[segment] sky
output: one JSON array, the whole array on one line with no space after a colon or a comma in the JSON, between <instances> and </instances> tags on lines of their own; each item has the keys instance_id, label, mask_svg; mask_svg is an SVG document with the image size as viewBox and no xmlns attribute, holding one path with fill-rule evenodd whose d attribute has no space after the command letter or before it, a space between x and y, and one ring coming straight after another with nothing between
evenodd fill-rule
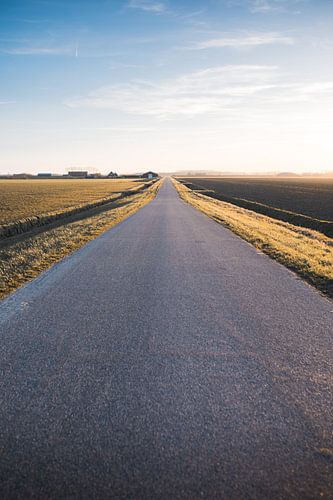
<instances>
[{"instance_id":1,"label":"sky","mask_svg":"<svg viewBox=\"0 0 333 500\"><path fill-rule=\"evenodd\" d=\"M206 169L219 171L257 173L285 171L304 172L321 172L333 169L333 0L1 0L0 39L0 173L27 172L64 172L70 168L86 168L92 171L130 173L152 169L161 172L183 169Z\"/></svg>"}]
</instances>

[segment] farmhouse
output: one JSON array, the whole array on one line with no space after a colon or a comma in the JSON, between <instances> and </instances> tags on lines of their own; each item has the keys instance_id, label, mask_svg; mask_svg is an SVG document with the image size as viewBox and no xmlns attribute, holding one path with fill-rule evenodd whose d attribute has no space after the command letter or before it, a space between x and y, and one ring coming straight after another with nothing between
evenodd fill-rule
<instances>
[{"instance_id":1,"label":"farmhouse","mask_svg":"<svg viewBox=\"0 0 333 500\"><path fill-rule=\"evenodd\" d=\"M107 176L107 177L112 178L117 178L118 176L119 175L115 172L111 171Z\"/></svg>"},{"instance_id":2,"label":"farmhouse","mask_svg":"<svg viewBox=\"0 0 333 500\"><path fill-rule=\"evenodd\" d=\"M158 176L158 174L151 171L149 171L141 175L142 178L150 179L157 178Z\"/></svg>"}]
</instances>

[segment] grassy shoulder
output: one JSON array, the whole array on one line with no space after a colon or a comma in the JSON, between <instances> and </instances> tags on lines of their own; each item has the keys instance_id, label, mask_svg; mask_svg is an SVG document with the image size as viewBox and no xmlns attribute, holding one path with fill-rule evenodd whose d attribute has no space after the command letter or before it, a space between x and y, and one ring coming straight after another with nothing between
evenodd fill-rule
<instances>
[{"instance_id":1,"label":"grassy shoulder","mask_svg":"<svg viewBox=\"0 0 333 500\"><path fill-rule=\"evenodd\" d=\"M80 190L74 180L71 206L66 206L66 200L69 196L68 187L62 186L59 193L58 206L58 210L50 210L54 207L55 200L48 197L41 187L40 192L37 190L35 195L33 191L30 192L32 201L25 206L26 216L24 219L17 219L5 224L1 224L1 218L9 207L16 216L22 211L22 203L15 196L8 201L7 197L7 209L6 208L6 197L2 202L0 212L0 245L2 241L20 234L31 232L36 228L49 225L77 215L81 218L81 214L85 213L88 215L93 211L101 207L103 211L108 206L118 200L142 191L148 188L155 181L137 183L129 182L126 189L126 184L116 180L105 181L117 183L109 187L111 193L118 185L118 190L107 196L102 198L98 198L98 185L87 187L85 195L89 195L93 197L93 201L81 203L84 198L84 194L82 184ZM46 189L51 189L50 184ZM49 202L49 209L46 208ZM34 213L39 213L39 215L34 215ZM39 183L36 180L32 182Z\"/></svg>"},{"instance_id":2,"label":"grassy shoulder","mask_svg":"<svg viewBox=\"0 0 333 500\"><path fill-rule=\"evenodd\" d=\"M123 220L151 201L156 195L162 181L158 181L146 190L134 195L127 199L116 200L112 208L91 217L65 224L59 227L45 231L36 235L23 238L15 243L0 250L0 299L4 297L35 277L55 263Z\"/></svg>"},{"instance_id":3,"label":"grassy shoulder","mask_svg":"<svg viewBox=\"0 0 333 500\"><path fill-rule=\"evenodd\" d=\"M178 180L193 191L197 191L209 197L247 209L275 219L281 220L290 224L307 228L320 232L332 238L333 234L332 209L333 179L325 179L320 182L314 182L310 179L295 180L261 179L252 179L244 180L244 178L235 179L223 178L219 179L209 178L179 178Z\"/></svg>"},{"instance_id":4,"label":"grassy shoulder","mask_svg":"<svg viewBox=\"0 0 333 500\"><path fill-rule=\"evenodd\" d=\"M201 211L213 219L229 228L238 235L295 272L329 296L333 298L333 240L316 231L286 223L235 205L217 200L191 190L178 181L174 179L172 180L182 199Z\"/></svg>"}]
</instances>

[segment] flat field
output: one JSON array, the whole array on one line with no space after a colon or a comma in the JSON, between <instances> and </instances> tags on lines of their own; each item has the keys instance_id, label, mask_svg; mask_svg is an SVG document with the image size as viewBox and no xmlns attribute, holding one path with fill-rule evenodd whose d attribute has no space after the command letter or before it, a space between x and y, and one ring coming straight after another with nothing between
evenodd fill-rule
<instances>
[{"instance_id":1,"label":"flat field","mask_svg":"<svg viewBox=\"0 0 333 500\"><path fill-rule=\"evenodd\" d=\"M126 191L138 185L144 181L139 180L123 179L59 179L44 180L35 179L31 180L0 180L0 225L9 223L34 216L39 216L51 213L57 211L62 211L105 198L119 192Z\"/></svg>"},{"instance_id":2,"label":"flat field","mask_svg":"<svg viewBox=\"0 0 333 500\"><path fill-rule=\"evenodd\" d=\"M243 207L284 221L318 230L330 235L333 229L333 178L281 178L215 177L193 177L189 178L178 178L192 189L203 189L203 194L223 201L230 202ZM320 221L327 221L321 225Z\"/></svg>"},{"instance_id":3,"label":"flat field","mask_svg":"<svg viewBox=\"0 0 333 500\"><path fill-rule=\"evenodd\" d=\"M99 212L73 220L63 219L61 224L55 227L45 226L41 231L26 233L15 238L9 238L9 243L5 245L0 245L0 300L20 286L35 277L53 264L121 221L152 200L156 195L161 184L160 180L144 190L122 199L116 199Z\"/></svg>"},{"instance_id":4,"label":"flat field","mask_svg":"<svg viewBox=\"0 0 333 500\"><path fill-rule=\"evenodd\" d=\"M224 225L262 251L294 271L328 295L333 298L333 252L332 239L316 231L292 225L283 221L275 219L248 209L210 197L199 191L190 189L180 182L174 181L175 186L183 199L219 223Z\"/></svg>"}]
</instances>

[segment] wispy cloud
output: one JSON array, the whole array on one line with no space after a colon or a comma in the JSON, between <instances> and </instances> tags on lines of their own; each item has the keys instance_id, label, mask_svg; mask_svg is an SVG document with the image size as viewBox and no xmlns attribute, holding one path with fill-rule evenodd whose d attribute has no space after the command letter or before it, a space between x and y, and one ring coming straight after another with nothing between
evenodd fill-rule
<instances>
[{"instance_id":1,"label":"wispy cloud","mask_svg":"<svg viewBox=\"0 0 333 500\"><path fill-rule=\"evenodd\" d=\"M236 6L243 7L250 10L253 13L271 14L278 13L299 13L299 10L294 11L296 7L298 10L301 5L307 2L309 0L228 0L228 6Z\"/></svg>"},{"instance_id":2,"label":"wispy cloud","mask_svg":"<svg viewBox=\"0 0 333 500\"><path fill-rule=\"evenodd\" d=\"M109 132L118 134L141 133L151 132L155 130L155 128L149 127L84 127L79 130L90 131L105 132Z\"/></svg>"},{"instance_id":3,"label":"wispy cloud","mask_svg":"<svg viewBox=\"0 0 333 500\"><path fill-rule=\"evenodd\" d=\"M162 13L166 11L167 10L166 5L162 2L158 2L151 0L129 0L128 5L129 8L138 9L148 12L158 13Z\"/></svg>"},{"instance_id":4,"label":"wispy cloud","mask_svg":"<svg viewBox=\"0 0 333 500\"><path fill-rule=\"evenodd\" d=\"M6 48L0 49L0 52L7 54L14 55L61 55L72 54L76 51L70 48L58 47L49 48L51 47L17 47L15 48Z\"/></svg>"},{"instance_id":5,"label":"wispy cloud","mask_svg":"<svg viewBox=\"0 0 333 500\"><path fill-rule=\"evenodd\" d=\"M136 81L122 85L114 85L101 88L84 97L77 97L67 101L66 104L71 107L106 108L118 110L126 113L153 116L161 118L170 118L178 116L193 116L203 114L219 114L242 99L271 88L275 73L278 69L274 66L238 65L230 65L219 67L209 68L201 71L184 75L175 79L158 82Z\"/></svg>"},{"instance_id":6,"label":"wispy cloud","mask_svg":"<svg viewBox=\"0 0 333 500\"><path fill-rule=\"evenodd\" d=\"M190 48L198 50L213 48L224 48L224 47L240 49L244 48L248 48L265 45L279 44L290 45L294 44L294 38L278 33L272 32L270 33L261 33L244 36L231 36L209 39L198 43L191 47Z\"/></svg>"},{"instance_id":7,"label":"wispy cloud","mask_svg":"<svg viewBox=\"0 0 333 500\"><path fill-rule=\"evenodd\" d=\"M252 12L261 12L263 13L280 11L284 9L284 6L279 2L273 2L266 0L254 0L251 2L251 6L250 8Z\"/></svg>"},{"instance_id":8,"label":"wispy cloud","mask_svg":"<svg viewBox=\"0 0 333 500\"><path fill-rule=\"evenodd\" d=\"M143 65L127 63L116 62L112 64L111 63L110 69L114 70L119 69L142 69L146 66Z\"/></svg>"},{"instance_id":9,"label":"wispy cloud","mask_svg":"<svg viewBox=\"0 0 333 500\"><path fill-rule=\"evenodd\" d=\"M277 106L292 103L322 103L333 102L333 81L312 81L298 82L286 77L276 66L254 65L226 65L228 66L215 67L184 75L172 80L150 81L135 80L129 83L102 87L84 96L77 97L67 100L65 104L70 107L77 108L113 109L128 114L149 116L164 120L182 117L192 117L202 115L212 115L227 117L246 108L262 111L268 113Z\"/></svg>"},{"instance_id":10,"label":"wispy cloud","mask_svg":"<svg viewBox=\"0 0 333 500\"><path fill-rule=\"evenodd\" d=\"M250 0L250 10L255 13L263 13L286 12L290 12L290 9L293 9L298 4L304 3L305 0Z\"/></svg>"},{"instance_id":11,"label":"wispy cloud","mask_svg":"<svg viewBox=\"0 0 333 500\"><path fill-rule=\"evenodd\" d=\"M265 97L265 102L276 103L280 104L287 103L300 103L307 104L314 103L318 104L319 102L324 103L327 105L333 101L333 81L316 81L312 82L301 82L281 84L277 87L275 92L271 95Z\"/></svg>"}]
</instances>

